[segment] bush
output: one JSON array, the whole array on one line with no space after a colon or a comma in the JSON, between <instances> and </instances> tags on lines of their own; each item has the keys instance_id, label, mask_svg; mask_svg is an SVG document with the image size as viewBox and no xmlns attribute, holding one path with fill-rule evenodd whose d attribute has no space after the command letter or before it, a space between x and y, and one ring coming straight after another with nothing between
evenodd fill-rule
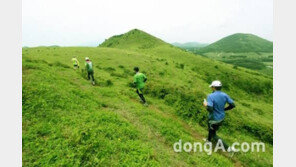
<instances>
[{"instance_id":1,"label":"bush","mask_svg":"<svg viewBox=\"0 0 296 167\"><path fill-rule=\"evenodd\" d=\"M112 67L106 67L108 68L104 68L102 69L108 72L112 72L117 70L116 69Z\"/></svg>"},{"instance_id":2,"label":"bush","mask_svg":"<svg viewBox=\"0 0 296 167\"><path fill-rule=\"evenodd\" d=\"M163 72L159 72L160 77L161 76L164 76L165 74L165 72L161 71Z\"/></svg>"},{"instance_id":3,"label":"bush","mask_svg":"<svg viewBox=\"0 0 296 167\"><path fill-rule=\"evenodd\" d=\"M107 80L106 83L107 86L112 86L113 84L114 83L110 80Z\"/></svg>"}]
</instances>

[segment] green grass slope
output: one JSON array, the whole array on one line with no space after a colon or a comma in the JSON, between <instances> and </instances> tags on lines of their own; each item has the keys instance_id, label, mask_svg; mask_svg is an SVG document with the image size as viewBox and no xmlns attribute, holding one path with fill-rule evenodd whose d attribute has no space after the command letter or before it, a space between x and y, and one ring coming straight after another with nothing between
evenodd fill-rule
<instances>
[{"instance_id":1,"label":"green grass slope","mask_svg":"<svg viewBox=\"0 0 296 167\"><path fill-rule=\"evenodd\" d=\"M265 39L259 37L255 35L251 34L236 33L236 34L231 35L223 38L205 47L198 50L199 53L212 52L234 52L238 53L251 52L273 52L273 43Z\"/></svg>"},{"instance_id":2,"label":"green grass slope","mask_svg":"<svg viewBox=\"0 0 296 167\"><path fill-rule=\"evenodd\" d=\"M272 166L273 138L272 79L254 71L242 68L233 68L233 66L189 53L166 43L141 31L137 30L119 37L112 37L97 48L85 47L49 47L23 48L23 109L22 113L23 125L23 166L169 166ZM212 91L207 87L213 79L220 79L224 85L224 91L233 97L237 105L235 109L227 113L224 125L219 131L219 135L228 142L246 142L261 141L266 143L266 152L256 153L240 153L230 157L221 153L214 153L211 157L204 152L188 153L184 152L178 153L173 152L173 144L179 140L192 142L201 141L207 134L207 128L206 124L207 112L202 106L202 100ZM138 102L138 98L133 87L131 86L134 66L138 66L147 75L148 79L145 92L150 107L144 107ZM71 66L71 58L75 55L82 64L85 56L90 57L93 61L97 85L92 87L82 70L74 70ZM144 47L147 43L154 43L151 48Z\"/></svg>"}]
</instances>

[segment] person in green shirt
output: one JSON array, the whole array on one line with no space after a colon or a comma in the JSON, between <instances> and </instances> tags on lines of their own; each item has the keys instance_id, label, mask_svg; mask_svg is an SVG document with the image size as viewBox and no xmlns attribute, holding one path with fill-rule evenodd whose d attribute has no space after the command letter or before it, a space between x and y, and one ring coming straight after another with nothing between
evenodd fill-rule
<instances>
[{"instance_id":1,"label":"person in green shirt","mask_svg":"<svg viewBox=\"0 0 296 167\"><path fill-rule=\"evenodd\" d=\"M139 68L137 66L136 68L135 66L134 71L136 74L134 76L134 83L136 87L137 90L136 91L139 96L141 100L144 104L145 105L147 105L145 98L143 94L143 89L145 85L146 80L147 82L147 77L142 73L139 72Z\"/></svg>"},{"instance_id":2,"label":"person in green shirt","mask_svg":"<svg viewBox=\"0 0 296 167\"><path fill-rule=\"evenodd\" d=\"M86 70L87 72L88 80L92 79L92 84L95 85L94 74L93 65L91 61L87 56L85 59L86 60L85 65Z\"/></svg>"},{"instance_id":3,"label":"person in green shirt","mask_svg":"<svg viewBox=\"0 0 296 167\"><path fill-rule=\"evenodd\" d=\"M79 67L79 62L76 57L73 57L72 60L74 69L80 68Z\"/></svg>"}]
</instances>

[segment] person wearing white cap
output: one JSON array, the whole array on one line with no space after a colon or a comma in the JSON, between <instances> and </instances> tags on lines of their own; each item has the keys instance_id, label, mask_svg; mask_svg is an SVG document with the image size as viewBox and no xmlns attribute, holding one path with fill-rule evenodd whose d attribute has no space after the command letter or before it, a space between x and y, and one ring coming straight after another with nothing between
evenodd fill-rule
<instances>
[{"instance_id":1,"label":"person wearing white cap","mask_svg":"<svg viewBox=\"0 0 296 167\"><path fill-rule=\"evenodd\" d=\"M94 74L93 65L89 58L90 57L86 57L85 60L86 60L85 65L88 76L88 80L90 80L91 77L92 79L92 84L95 85Z\"/></svg>"},{"instance_id":2,"label":"person wearing white cap","mask_svg":"<svg viewBox=\"0 0 296 167\"><path fill-rule=\"evenodd\" d=\"M233 109L235 106L234 101L225 93L221 91L222 87L222 83L220 81L216 80L214 81L213 81L209 87L211 87L213 91L212 93L208 95L207 100L204 99L204 103L203 104L207 109L209 111L208 124L208 137L207 139L210 143L212 140L216 142L221 139L223 145L226 150L230 151L234 148L231 148L220 138L216 135L216 133L219 128L222 124L223 121L225 117L225 111ZM224 108L226 104L227 102L229 105L228 107Z\"/></svg>"}]
</instances>

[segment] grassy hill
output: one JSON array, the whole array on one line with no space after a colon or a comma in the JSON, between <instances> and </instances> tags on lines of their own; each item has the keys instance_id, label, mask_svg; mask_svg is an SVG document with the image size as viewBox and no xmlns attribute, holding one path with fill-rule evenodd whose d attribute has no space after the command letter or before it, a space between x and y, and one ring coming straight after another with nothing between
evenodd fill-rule
<instances>
[{"instance_id":1,"label":"grassy hill","mask_svg":"<svg viewBox=\"0 0 296 167\"><path fill-rule=\"evenodd\" d=\"M273 43L269 41L252 34L248 34L238 33L223 38L205 47L198 50L199 53L212 52L232 52L236 53L255 52L273 52Z\"/></svg>"},{"instance_id":2,"label":"grassy hill","mask_svg":"<svg viewBox=\"0 0 296 167\"><path fill-rule=\"evenodd\" d=\"M164 45L170 45L159 39L143 31L136 29L134 29L124 34L112 36L112 37L106 40L101 44L100 43L100 47L106 47L117 48L130 49L134 48L143 49L149 49L153 48L157 46Z\"/></svg>"},{"instance_id":3,"label":"grassy hill","mask_svg":"<svg viewBox=\"0 0 296 167\"><path fill-rule=\"evenodd\" d=\"M198 47L189 48L185 48L180 45L178 47L186 49L186 50L194 53L203 55L205 57L231 64L235 66L242 67L250 69L255 70L271 77L273 76L273 43L254 35L250 34L244 34L238 33L226 37L205 47L200 48Z\"/></svg>"},{"instance_id":4,"label":"grassy hill","mask_svg":"<svg viewBox=\"0 0 296 167\"><path fill-rule=\"evenodd\" d=\"M188 166L272 166L273 148L273 99L272 94L273 83L271 78L254 71L243 68L235 68L231 65L216 61L186 52L140 30L134 30L122 35L111 37L98 47L47 47L23 48L23 90L22 94L23 144L23 166ZM177 154L173 150L173 144L181 139L185 141L196 142L207 136L207 127L206 122L207 112L202 105L203 98L212 91L207 86L215 79L221 80L224 85L223 90L229 94L235 101L237 106L233 111L228 111L224 125L219 131L219 135L228 142L248 142L261 141L266 143L266 152L256 153L249 152L236 154L232 158L222 153L214 153L211 157L204 152L190 153L182 152ZM150 105L146 108L140 103L132 85L133 66L139 66L141 71L147 75L148 79L145 91L147 101ZM83 70L73 70L71 60L76 55L82 66L84 57L90 57L94 65L96 86L92 86L87 79Z\"/></svg>"}]
</instances>

